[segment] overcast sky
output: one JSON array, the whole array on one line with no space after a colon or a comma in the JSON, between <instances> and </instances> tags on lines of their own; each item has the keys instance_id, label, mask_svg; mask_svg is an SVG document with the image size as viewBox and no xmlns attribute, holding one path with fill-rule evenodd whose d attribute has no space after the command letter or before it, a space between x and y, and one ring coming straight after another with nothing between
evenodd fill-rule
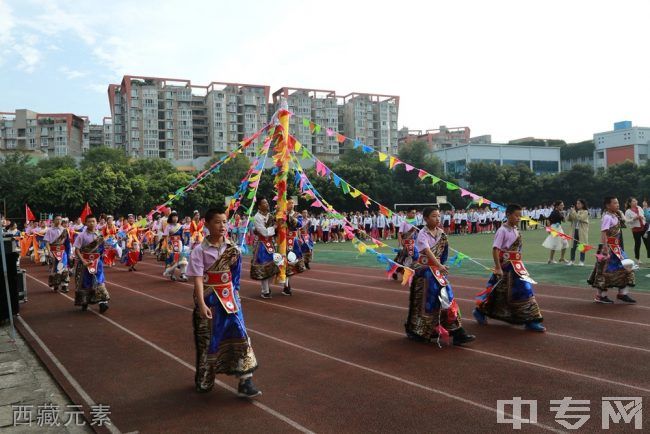
<instances>
[{"instance_id":1,"label":"overcast sky","mask_svg":"<svg viewBox=\"0 0 650 434\"><path fill-rule=\"evenodd\" d=\"M93 123L110 114L106 90L109 83L119 83L124 74L190 79L195 84L223 81L270 85L272 90L285 86L331 89L343 96L351 91L400 95L399 125L415 129L469 126L473 135L492 134L494 142L529 136L579 141L591 138L593 133L611 129L614 121L631 120L636 125L650 127L650 1L507 0L451 1L292 1L189 1L108 1L0 0L0 112L26 108L41 112L69 112L90 117Z\"/></svg>"}]
</instances>

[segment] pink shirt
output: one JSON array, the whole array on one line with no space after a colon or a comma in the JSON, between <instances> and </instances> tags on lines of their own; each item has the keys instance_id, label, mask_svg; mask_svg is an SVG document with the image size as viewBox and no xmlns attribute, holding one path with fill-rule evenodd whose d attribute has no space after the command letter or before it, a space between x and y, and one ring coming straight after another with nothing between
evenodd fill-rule
<instances>
[{"instance_id":1,"label":"pink shirt","mask_svg":"<svg viewBox=\"0 0 650 434\"><path fill-rule=\"evenodd\" d=\"M412 227L414 227L413 225L405 221L402 221L399 226L399 232L403 234L408 232Z\"/></svg>"},{"instance_id":2,"label":"pink shirt","mask_svg":"<svg viewBox=\"0 0 650 434\"><path fill-rule=\"evenodd\" d=\"M75 238L74 245L75 248L82 248L87 245L94 241L98 236L98 232L90 232L89 233L87 229L82 232L77 234Z\"/></svg>"},{"instance_id":3,"label":"pink shirt","mask_svg":"<svg viewBox=\"0 0 650 434\"><path fill-rule=\"evenodd\" d=\"M228 244L224 243L218 248L210 244L206 238L202 243L194 248L194 249L191 253L189 263L186 272L187 276L194 277L200 277L204 275L205 270L215 263L227 248Z\"/></svg>"},{"instance_id":4,"label":"pink shirt","mask_svg":"<svg viewBox=\"0 0 650 434\"><path fill-rule=\"evenodd\" d=\"M497 231L494 239L493 246L501 250L509 250L512 245L517 238L519 234L517 229L509 227L504 224Z\"/></svg>"},{"instance_id":5,"label":"pink shirt","mask_svg":"<svg viewBox=\"0 0 650 434\"><path fill-rule=\"evenodd\" d=\"M609 230L612 227L618 224L619 223L619 219L614 215L610 213L607 212L603 214L601 224L601 231Z\"/></svg>"},{"instance_id":6,"label":"pink shirt","mask_svg":"<svg viewBox=\"0 0 650 434\"><path fill-rule=\"evenodd\" d=\"M57 227L49 227L44 237L44 241L48 242L46 243L51 243L57 240L65 229L61 226Z\"/></svg>"},{"instance_id":7,"label":"pink shirt","mask_svg":"<svg viewBox=\"0 0 650 434\"><path fill-rule=\"evenodd\" d=\"M416 241L415 245L419 252L423 252L425 248L433 249L436 244L441 236L435 237L425 228L419 231Z\"/></svg>"}]
</instances>

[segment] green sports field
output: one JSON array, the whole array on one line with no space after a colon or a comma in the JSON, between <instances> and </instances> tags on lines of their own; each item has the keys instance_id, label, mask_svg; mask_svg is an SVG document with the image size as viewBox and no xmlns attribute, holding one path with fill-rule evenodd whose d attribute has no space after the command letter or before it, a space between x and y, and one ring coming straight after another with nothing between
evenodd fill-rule
<instances>
[{"instance_id":1,"label":"green sports field","mask_svg":"<svg viewBox=\"0 0 650 434\"><path fill-rule=\"evenodd\" d=\"M543 247L542 243L548 234L542 229L522 231L524 261L532 277L539 282L588 287L586 280L590 273L595 261L595 255L592 250L586 253L585 267L569 266L562 264L547 264L549 251ZM377 263L376 256L369 253L360 254L350 242L344 243L317 243L314 250L314 262L385 268L384 264ZM492 267L491 250L493 234L478 234L465 236L450 236L450 247L460 251L488 267ZM458 268L452 267L452 274L483 277L487 278L490 274L479 266L466 259ZM644 264L636 273L637 283L636 290L643 290L650 291L650 268L647 260L644 260L645 250L642 246L641 259ZM589 236L590 244L596 246L599 239L600 220L591 220ZM633 253L633 239L629 229L624 229L624 241L627 254ZM376 251L384 253L392 259L394 255L390 248L380 248ZM386 243L392 246L396 246L396 240L387 240ZM569 224L564 224L565 232L569 233ZM566 258L569 259L571 249L567 249ZM560 256L556 252L556 260ZM575 252L578 259L579 252ZM450 252L450 256L455 253Z\"/></svg>"}]
</instances>

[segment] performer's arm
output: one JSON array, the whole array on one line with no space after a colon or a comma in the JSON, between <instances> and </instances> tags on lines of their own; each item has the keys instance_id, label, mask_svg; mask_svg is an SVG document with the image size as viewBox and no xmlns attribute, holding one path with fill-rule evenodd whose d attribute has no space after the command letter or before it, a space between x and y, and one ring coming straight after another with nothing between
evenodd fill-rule
<instances>
[{"instance_id":1,"label":"performer's arm","mask_svg":"<svg viewBox=\"0 0 650 434\"><path fill-rule=\"evenodd\" d=\"M205 304L203 292L203 276L194 276L194 297L197 303L197 307L202 318L207 319L212 319L212 312L210 308Z\"/></svg>"},{"instance_id":2,"label":"performer's arm","mask_svg":"<svg viewBox=\"0 0 650 434\"><path fill-rule=\"evenodd\" d=\"M446 273L449 269L438 260L433 253L430 248L426 248L422 251L427 257L432 265L438 268L442 271Z\"/></svg>"},{"instance_id":3,"label":"performer's arm","mask_svg":"<svg viewBox=\"0 0 650 434\"><path fill-rule=\"evenodd\" d=\"M495 265L494 274L498 276L502 276L503 272L501 266L499 255L499 250L497 247L493 247L493 251L492 252L493 258Z\"/></svg>"},{"instance_id":4,"label":"performer's arm","mask_svg":"<svg viewBox=\"0 0 650 434\"><path fill-rule=\"evenodd\" d=\"M603 230L602 232L601 230L601 242L602 246L601 250L601 254L606 255L609 253L609 247L607 241L607 230Z\"/></svg>"},{"instance_id":5,"label":"performer's arm","mask_svg":"<svg viewBox=\"0 0 650 434\"><path fill-rule=\"evenodd\" d=\"M403 245L403 241L401 232L398 227L397 239L398 241L398 246L402 246Z\"/></svg>"}]
</instances>

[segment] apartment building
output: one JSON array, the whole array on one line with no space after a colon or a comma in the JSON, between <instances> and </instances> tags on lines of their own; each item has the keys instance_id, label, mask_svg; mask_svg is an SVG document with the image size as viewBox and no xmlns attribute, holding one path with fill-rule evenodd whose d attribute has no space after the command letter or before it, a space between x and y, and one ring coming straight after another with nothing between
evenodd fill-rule
<instances>
[{"instance_id":1,"label":"apartment building","mask_svg":"<svg viewBox=\"0 0 650 434\"><path fill-rule=\"evenodd\" d=\"M114 135L113 134L113 126L111 117L104 117L102 121L103 136L103 145L110 148L114 148L113 139Z\"/></svg>"},{"instance_id":2,"label":"apartment building","mask_svg":"<svg viewBox=\"0 0 650 434\"><path fill-rule=\"evenodd\" d=\"M214 82L206 86L194 85L189 80L152 77L124 76L120 85L112 84L108 89L113 131L113 146L134 157L165 158L172 160L190 160L232 150L239 142L265 125L268 119L269 86Z\"/></svg>"},{"instance_id":3,"label":"apartment building","mask_svg":"<svg viewBox=\"0 0 650 434\"><path fill-rule=\"evenodd\" d=\"M335 91L328 90L282 87L273 94L273 111L277 110L283 98L287 100L288 108L294 115L290 119L290 129L298 141L319 157L325 160L332 160L338 158L340 147L335 135L327 135L327 128L339 133L338 103ZM321 126L321 130L312 132L309 126L302 123L305 118Z\"/></svg>"},{"instance_id":4,"label":"apartment building","mask_svg":"<svg viewBox=\"0 0 650 434\"><path fill-rule=\"evenodd\" d=\"M37 155L82 157L83 153L85 121L83 117L68 113L39 113L25 109L20 109L13 112L0 112L0 152L12 152L18 150L23 150Z\"/></svg>"},{"instance_id":5,"label":"apartment building","mask_svg":"<svg viewBox=\"0 0 650 434\"><path fill-rule=\"evenodd\" d=\"M361 140L365 144L373 147L379 151L390 154L397 154L398 146L398 130L397 126L399 103L399 96L358 93L351 93L338 99L343 100L339 108L339 127L347 137ZM344 149L352 147L352 143L345 143Z\"/></svg>"}]
</instances>

